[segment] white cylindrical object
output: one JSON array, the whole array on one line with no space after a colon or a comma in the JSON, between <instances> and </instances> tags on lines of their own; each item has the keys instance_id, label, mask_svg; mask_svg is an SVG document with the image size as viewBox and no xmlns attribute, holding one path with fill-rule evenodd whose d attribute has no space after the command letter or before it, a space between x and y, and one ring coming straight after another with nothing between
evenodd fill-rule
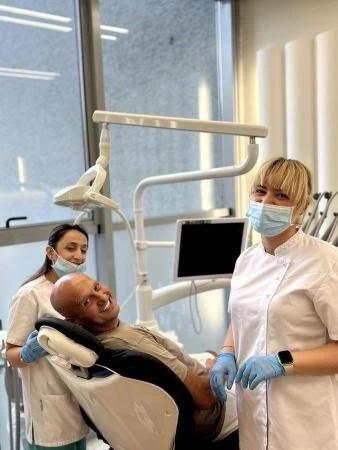
<instances>
[{"instance_id":1,"label":"white cylindrical object","mask_svg":"<svg viewBox=\"0 0 338 450\"><path fill-rule=\"evenodd\" d=\"M185 281L176 283L157 289L153 291L152 301L153 309L155 310L183 298L188 297L191 293L191 281ZM224 279L203 280L199 280L195 281L195 289L196 293L200 293L218 289L230 288L231 280L230 278L222 278Z\"/></svg>"},{"instance_id":2,"label":"white cylindrical object","mask_svg":"<svg viewBox=\"0 0 338 450\"><path fill-rule=\"evenodd\" d=\"M154 315L152 304L152 287L148 284L146 285L138 285L136 288L136 295L137 317L137 323L140 323L149 328L158 328L158 325Z\"/></svg>"},{"instance_id":3,"label":"white cylindrical object","mask_svg":"<svg viewBox=\"0 0 338 450\"><path fill-rule=\"evenodd\" d=\"M316 143L315 122L315 105L314 58L314 45L312 39L301 39L290 42L285 45L285 64L286 116L287 156L290 158L297 159L304 163L310 170L313 175L315 175Z\"/></svg>"},{"instance_id":4,"label":"white cylindrical object","mask_svg":"<svg viewBox=\"0 0 338 450\"><path fill-rule=\"evenodd\" d=\"M260 163L264 162L269 159L280 156L286 156L285 109L285 90L284 67L284 53L282 47L273 47L257 51L257 69L258 91L259 121L267 126L269 131L268 137L260 142Z\"/></svg>"},{"instance_id":5,"label":"white cylindrical object","mask_svg":"<svg viewBox=\"0 0 338 450\"><path fill-rule=\"evenodd\" d=\"M319 34L316 38L316 70L317 92L317 124L318 148L317 152L318 156L318 191L338 191L338 178L337 174L338 164L338 128L337 124L338 110L338 62L337 58L338 50L338 30L336 29Z\"/></svg>"}]
</instances>

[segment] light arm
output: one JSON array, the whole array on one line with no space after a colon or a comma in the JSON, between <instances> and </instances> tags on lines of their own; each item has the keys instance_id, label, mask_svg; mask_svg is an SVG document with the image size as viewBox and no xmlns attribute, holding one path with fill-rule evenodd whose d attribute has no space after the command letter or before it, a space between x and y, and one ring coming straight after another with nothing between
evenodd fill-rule
<instances>
[{"instance_id":1,"label":"light arm","mask_svg":"<svg viewBox=\"0 0 338 450\"><path fill-rule=\"evenodd\" d=\"M187 297L191 294L191 281L185 281L177 283L171 285L160 288L153 291L152 302L152 308L155 310L161 307L178 300ZM210 290L230 288L231 280L230 278L225 278L221 279L216 279L208 281L204 280L195 281L195 290L196 294L209 291Z\"/></svg>"},{"instance_id":2,"label":"light arm","mask_svg":"<svg viewBox=\"0 0 338 450\"><path fill-rule=\"evenodd\" d=\"M116 112L100 111L98 110L93 113L93 121L99 123L107 123L134 126L148 127L186 131L203 132L241 136L266 138L268 132L267 127L258 125L251 125L229 122L183 118L178 117L158 116L139 114L135 114L120 112Z\"/></svg>"}]
</instances>

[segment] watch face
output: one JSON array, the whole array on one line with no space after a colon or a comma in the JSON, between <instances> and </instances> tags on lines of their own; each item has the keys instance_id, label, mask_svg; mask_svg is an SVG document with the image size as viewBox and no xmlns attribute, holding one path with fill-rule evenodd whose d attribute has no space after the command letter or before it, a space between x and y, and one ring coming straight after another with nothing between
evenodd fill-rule
<instances>
[{"instance_id":1,"label":"watch face","mask_svg":"<svg viewBox=\"0 0 338 450\"><path fill-rule=\"evenodd\" d=\"M280 361L283 365L286 364L293 364L293 359L291 354L290 351L284 350L286 351L282 351L278 352L278 356L280 360Z\"/></svg>"}]
</instances>

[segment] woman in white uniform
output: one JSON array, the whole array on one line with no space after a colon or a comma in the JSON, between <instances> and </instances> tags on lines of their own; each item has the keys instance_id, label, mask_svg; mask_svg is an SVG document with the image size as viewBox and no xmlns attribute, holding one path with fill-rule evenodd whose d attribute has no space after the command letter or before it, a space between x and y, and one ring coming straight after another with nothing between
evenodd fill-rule
<instances>
[{"instance_id":1,"label":"woman in white uniform","mask_svg":"<svg viewBox=\"0 0 338 450\"><path fill-rule=\"evenodd\" d=\"M53 448L60 450L86 450L85 437L88 430L83 420L77 404L66 387L56 374L53 368L44 357L46 353L38 343L35 328L35 321L44 314L61 317L50 304L50 296L53 285L62 275L78 271L84 271L88 245L88 234L83 228L77 225L64 224L54 228L49 236L45 260L41 268L23 284L11 302L6 355L11 366L20 368L20 372L22 380L27 439L29 444L29 450L49 450Z\"/></svg>"},{"instance_id":2,"label":"woman in white uniform","mask_svg":"<svg viewBox=\"0 0 338 450\"><path fill-rule=\"evenodd\" d=\"M211 387L215 395L221 399L226 400L225 380L229 389L236 379L240 445L241 450L338 450L338 249L332 245L303 233L299 228L302 218L311 198L311 177L307 168L298 161L279 158L264 163L253 184L247 215L254 229L261 234L261 242L244 251L238 260L232 280L229 307L232 323L211 375Z\"/></svg>"}]
</instances>

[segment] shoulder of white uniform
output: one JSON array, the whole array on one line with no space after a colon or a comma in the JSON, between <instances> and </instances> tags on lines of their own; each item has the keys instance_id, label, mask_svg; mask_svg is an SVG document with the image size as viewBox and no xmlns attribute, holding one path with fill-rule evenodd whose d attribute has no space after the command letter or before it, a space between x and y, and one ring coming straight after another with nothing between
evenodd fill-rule
<instances>
[{"instance_id":1,"label":"shoulder of white uniform","mask_svg":"<svg viewBox=\"0 0 338 450\"><path fill-rule=\"evenodd\" d=\"M245 262L243 261L248 262L250 259L255 258L256 251L259 249L260 243L256 243L258 244L253 245L243 251L237 259L234 272L236 273L240 265L244 263Z\"/></svg>"},{"instance_id":2,"label":"shoulder of white uniform","mask_svg":"<svg viewBox=\"0 0 338 450\"><path fill-rule=\"evenodd\" d=\"M261 245L261 243L259 242L249 247L242 252L238 259L242 259L245 258L250 255L256 252L258 250Z\"/></svg>"},{"instance_id":3,"label":"shoulder of white uniform","mask_svg":"<svg viewBox=\"0 0 338 450\"><path fill-rule=\"evenodd\" d=\"M332 244L315 237L304 234L304 238L303 240L304 244L304 248L307 253L315 257L315 259L321 260L324 265L332 268L338 264L338 248Z\"/></svg>"},{"instance_id":4,"label":"shoulder of white uniform","mask_svg":"<svg viewBox=\"0 0 338 450\"><path fill-rule=\"evenodd\" d=\"M338 247L337 247L330 243L322 240L322 239L308 235L303 233L304 240L309 246L313 246L315 248L321 249L326 252L331 254L335 257L338 257Z\"/></svg>"},{"instance_id":5,"label":"shoulder of white uniform","mask_svg":"<svg viewBox=\"0 0 338 450\"><path fill-rule=\"evenodd\" d=\"M38 289L45 284L52 284L48 281L44 275L41 276L33 280L26 283L19 288L16 295L26 295Z\"/></svg>"}]
</instances>

